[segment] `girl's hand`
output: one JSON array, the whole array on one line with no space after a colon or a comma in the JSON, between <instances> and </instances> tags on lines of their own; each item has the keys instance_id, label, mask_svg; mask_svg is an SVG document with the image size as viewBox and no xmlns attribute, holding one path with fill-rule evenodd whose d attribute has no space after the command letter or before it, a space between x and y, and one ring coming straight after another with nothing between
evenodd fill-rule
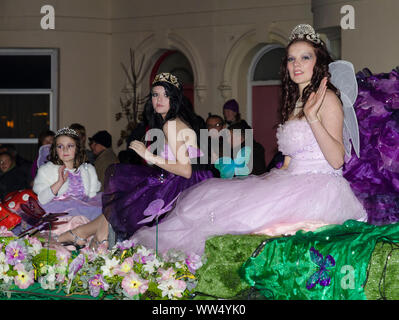
<instances>
[{"instance_id":1,"label":"girl's hand","mask_svg":"<svg viewBox=\"0 0 399 320\"><path fill-rule=\"evenodd\" d=\"M69 173L66 169L65 171L66 166L64 165L63 165L59 167L58 172L58 179L50 188L54 195L57 196L59 191L64 183L67 181L68 175Z\"/></svg>"},{"instance_id":2,"label":"girl's hand","mask_svg":"<svg viewBox=\"0 0 399 320\"><path fill-rule=\"evenodd\" d=\"M65 171L66 166L64 165L62 165L58 170L58 180L57 182L62 186L66 181L69 173L66 169Z\"/></svg>"},{"instance_id":3,"label":"girl's hand","mask_svg":"<svg viewBox=\"0 0 399 320\"><path fill-rule=\"evenodd\" d=\"M321 106L324 99L327 88L327 77L324 77L321 82L319 87L317 91L310 94L308 99L304 107L304 113L306 118L308 122L314 122L318 120L317 115L318 112Z\"/></svg>"},{"instance_id":4,"label":"girl's hand","mask_svg":"<svg viewBox=\"0 0 399 320\"><path fill-rule=\"evenodd\" d=\"M149 160L149 157L151 154L147 149L144 144L141 141L135 140L130 143L129 148L135 151L138 155L146 160Z\"/></svg>"}]
</instances>

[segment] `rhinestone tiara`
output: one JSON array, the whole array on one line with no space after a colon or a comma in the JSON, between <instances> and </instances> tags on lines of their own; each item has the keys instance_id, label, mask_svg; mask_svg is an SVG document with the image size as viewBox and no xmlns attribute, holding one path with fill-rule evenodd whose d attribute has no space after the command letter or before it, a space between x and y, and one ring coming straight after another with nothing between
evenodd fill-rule
<instances>
[{"instance_id":1,"label":"rhinestone tiara","mask_svg":"<svg viewBox=\"0 0 399 320\"><path fill-rule=\"evenodd\" d=\"M69 128L69 127L65 127L63 128L58 130L55 134L55 138L61 135L72 135L78 137L79 137L79 136L75 130Z\"/></svg>"},{"instance_id":2,"label":"rhinestone tiara","mask_svg":"<svg viewBox=\"0 0 399 320\"><path fill-rule=\"evenodd\" d=\"M306 38L307 40L311 41L316 44L320 44L321 40L320 39L320 34L316 33L312 26L308 24L299 24L293 29L289 38L290 42L291 41L295 39L302 39Z\"/></svg>"},{"instance_id":3,"label":"rhinestone tiara","mask_svg":"<svg viewBox=\"0 0 399 320\"><path fill-rule=\"evenodd\" d=\"M173 85L179 89L180 89L180 84L178 81L177 77L169 73L161 73L156 75L153 82L151 83L153 84L157 82L167 82Z\"/></svg>"}]
</instances>

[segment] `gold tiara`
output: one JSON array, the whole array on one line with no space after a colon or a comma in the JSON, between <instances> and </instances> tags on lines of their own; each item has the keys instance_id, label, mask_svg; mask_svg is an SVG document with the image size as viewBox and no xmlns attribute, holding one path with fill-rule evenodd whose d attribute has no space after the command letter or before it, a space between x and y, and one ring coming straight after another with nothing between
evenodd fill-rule
<instances>
[{"instance_id":1,"label":"gold tiara","mask_svg":"<svg viewBox=\"0 0 399 320\"><path fill-rule=\"evenodd\" d=\"M75 130L69 128L69 127L65 127L63 128L58 130L55 134L55 138L61 135L72 135L78 137L79 137L79 136Z\"/></svg>"},{"instance_id":2,"label":"gold tiara","mask_svg":"<svg viewBox=\"0 0 399 320\"><path fill-rule=\"evenodd\" d=\"M177 77L169 73L161 73L156 75L153 82L151 83L153 84L157 82L167 82L173 85L179 89L180 89L180 84L178 81Z\"/></svg>"},{"instance_id":3,"label":"gold tiara","mask_svg":"<svg viewBox=\"0 0 399 320\"><path fill-rule=\"evenodd\" d=\"M314 43L318 44L321 42L319 34L315 32L315 31L311 25L307 24L299 24L293 29L289 38L290 42L291 41L295 39L302 39L306 38L308 40L313 42Z\"/></svg>"}]
</instances>

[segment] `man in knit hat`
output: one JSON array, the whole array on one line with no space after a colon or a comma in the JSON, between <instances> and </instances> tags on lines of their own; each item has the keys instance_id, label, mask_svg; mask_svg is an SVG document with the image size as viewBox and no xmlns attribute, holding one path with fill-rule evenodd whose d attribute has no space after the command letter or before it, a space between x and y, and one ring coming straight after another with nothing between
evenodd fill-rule
<instances>
[{"instance_id":1,"label":"man in knit hat","mask_svg":"<svg viewBox=\"0 0 399 320\"><path fill-rule=\"evenodd\" d=\"M241 122L249 129L251 129L251 127L249 126L245 120L241 119L241 115L239 112L239 106L238 102L234 99L229 99L231 100L226 101L224 105L223 106L223 114L225 121L228 125L230 125Z\"/></svg>"},{"instance_id":2,"label":"man in knit hat","mask_svg":"<svg viewBox=\"0 0 399 320\"><path fill-rule=\"evenodd\" d=\"M119 162L118 158L112 149L112 137L107 131L103 130L96 133L96 134L89 138L89 144L92 151L96 157L94 164L98 178L101 183L101 191L104 191L104 184L105 172L109 165Z\"/></svg>"}]
</instances>

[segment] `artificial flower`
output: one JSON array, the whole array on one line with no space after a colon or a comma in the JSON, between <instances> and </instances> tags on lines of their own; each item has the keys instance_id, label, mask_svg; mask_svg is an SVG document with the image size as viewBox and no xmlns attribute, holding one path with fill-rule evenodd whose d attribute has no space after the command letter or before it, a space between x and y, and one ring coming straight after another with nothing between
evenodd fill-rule
<instances>
[{"instance_id":1,"label":"artificial flower","mask_svg":"<svg viewBox=\"0 0 399 320\"><path fill-rule=\"evenodd\" d=\"M12 241L5 247L6 262L11 265L16 265L25 259L27 252L24 246L18 241Z\"/></svg>"},{"instance_id":2,"label":"artificial flower","mask_svg":"<svg viewBox=\"0 0 399 320\"><path fill-rule=\"evenodd\" d=\"M103 275L105 276L112 277L115 273L117 271L117 267L119 263L119 261L114 257L111 259L110 260L107 256L105 260L105 265L101 266L101 270Z\"/></svg>"},{"instance_id":3,"label":"artificial flower","mask_svg":"<svg viewBox=\"0 0 399 320\"><path fill-rule=\"evenodd\" d=\"M118 270L115 272L119 275L123 275L122 276L127 274L133 269L134 261L132 257L128 257L130 258L127 258L120 264Z\"/></svg>"},{"instance_id":4,"label":"artificial flower","mask_svg":"<svg viewBox=\"0 0 399 320\"><path fill-rule=\"evenodd\" d=\"M90 295L94 297L97 297L99 294L101 289L105 290L106 291L108 290L109 286L105 281L102 275L101 274L97 274L89 280L89 287Z\"/></svg>"},{"instance_id":5,"label":"artificial flower","mask_svg":"<svg viewBox=\"0 0 399 320\"><path fill-rule=\"evenodd\" d=\"M174 277L176 273L172 267L171 267L166 270L159 268L158 271L160 273L161 277L158 281L162 281L170 279Z\"/></svg>"},{"instance_id":6,"label":"artificial flower","mask_svg":"<svg viewBox=\"0 0 399 320\"><path fill-rule=\"evenodd\" d=\"M162 291L162 295L163 297L168 296L169 299L173 299L182 297L182 292L186 289L186 285L185 281L181 280L178 280L171 278L170 279L163 281L160 282L158 288Z\"/></svg>"},{"instance_id":7,"label":"artificial flower","mask_svg":"<svg viewBox=\"0 0 399 320\"><path fill-rule=\"evenodd\" d=\"M133 240L125 240L121 242L118 242L116 245L116 246L119 250L124 251L122 250L127 250L133 247L134 247L134 243Z\"/></svg>"},{"instance_id":8,"label":"artificial flower","mask_svg":"<svg viewBox=\"0 0 399 320\"><path fill-rule=\"evenodd\" d=\"M198 255L191 253L193 254L189 254L187 258L186 257L185 262L188 268L191 273L195 273L195 271L199 269L202 265L201 257Z\"/></svg>"},{"instance_id":9,"label":"artificial flower","mask_svg":"<svg viewBox=\"0 0 399 320\"><path fill-rule=\"evenodd\" d=\"M130 272L122 281L122 287L127 295L131 297L145 292L148 288L148 285L149 281L143 279L138 275L134 272Z\"/></svg>"},{"instance_id":10,"label":"artificial flower","mask_svg":"<svg viewBox=\"0 0 399 320\"><path fill-rule=\"evenodd\" d=\"M156 258L154 256L151 260L146 262L143 267L143 270L151 274L152 273L158 268L164 265L163 264L163 263Z\"/></svg>"},{"instance_id":11,"label":"artificial flower","mask_svg":"<svg viewBox=\"0 0 399 320\"><path fill-rule=\"evenodd\" d=\"M9 283L9 281L13 278L7 274L9 270L10 269L8 264L0 264L0 282L1 280L5 282L5 283Z\"/></svg>"},{"instance_id":12,"label":"artificial flower","mask_svg":"<svg viewBox=\"0 0 399 320\"><path fill-rule=\"evenodd\" d=\"M14 270L18 271L18 276L17 274L14 278L15 284L21 289L25 289L27 288L34 283L34 270L32 270L28 272L26 271L24 265L21 263L14 265Z\"/></svg>"}]
</instances>

